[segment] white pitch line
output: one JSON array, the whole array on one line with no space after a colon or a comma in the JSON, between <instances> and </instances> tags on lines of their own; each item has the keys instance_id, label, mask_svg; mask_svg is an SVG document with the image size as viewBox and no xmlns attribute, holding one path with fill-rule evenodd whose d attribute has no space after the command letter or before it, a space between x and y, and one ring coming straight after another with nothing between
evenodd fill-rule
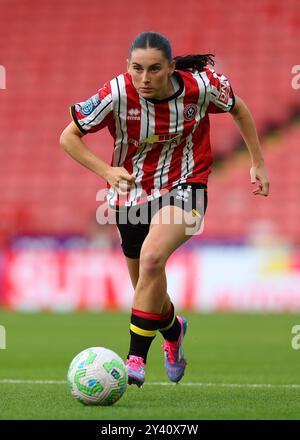
<instances>
[{"instance_id":1,"label":"white pitch line","mask_svg":"<svg viewBox=\"0 0 300 440\"><path fill-rule=\"evenodd\" d=\"M235 388L291 388L300 389L300 384L247 384L239 383L235 384L229 383L211 383L189 382L181 382L177 385L173 383L169 382L146 382L145 385L164 386L175 386L202 387L212 387ZM7 379L0 379L0 384L58 384L62 384L66 385L67 382L62 380L29 380Z\"/></svg>"},{"instance_id":2,"label":"white pitch line","mask_svg":"<svg viewBox=\"0 0 300 440\"><path fill-rule=\"evenodd\" d=\"M178 383L178 387L179 386L212 387L236 388L246 388L244 387L251 388L299 388L300 390L300 384L244 384L240 383L236 384L228 383L209 383L189 382L182 382ZM145 384L154 385L162 385L160 386L168 385L175 386L177 385L169 382L149 382Z\"/></svg>"},{"instance_id":3,"label":"white pitch line","mask_svg":"<svg viewBox=\"0 0 300 440\"><path fill-rule=\"evenodd\" d=\"M68 383L66 381L58 380L26 380L8 379L0 379L0 385L1 383L6 384L64 384Z\"/></svg>"}]
</instances>

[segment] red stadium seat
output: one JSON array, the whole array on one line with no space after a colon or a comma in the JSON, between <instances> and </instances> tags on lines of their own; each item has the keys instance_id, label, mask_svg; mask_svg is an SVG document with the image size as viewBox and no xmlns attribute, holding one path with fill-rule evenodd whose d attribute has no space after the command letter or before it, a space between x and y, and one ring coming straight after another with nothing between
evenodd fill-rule
<instances>
[{"instance_id":1,"label":"red stadium seat","mask_svg":"<svg viewBox=\"0 0 300 440\"><path fill-rule=\"evenodd\" d=\"M205 2L189 0L184 8L179 0L162 2L158 0L151 1L151 15L146 11L140 1L133 0L129 9L127 2L102 2L91 0L40 2L36 0L29 0L12 9L8 1L1 6L0 44L1 62L7 70L7 90L0 90L0 185L3 200L10 205L10 232L34 231L59 233L83 231L96 207L95 195L103 181L76 164L59 148L59 137L62 130L70 121L68 110L69 105L90 96L106 81L126 68L128 48L133 37L146 28L164 32L174 45L174 54L214 52L216 56L216 69L228 76L236 94L244 99L253 113L259 132L264 131L269 124L281 124L287 119L292 106L299 105L299 92L291 87L291 68L296 63L295 54L299 53L300 31L298 0L247 2L234 0L229 8L228 4L220 0ZM227 233L232 235L246 233L246 217L243 210L274 209L257 206L249 194L247 167L235 172L232 166L219 185L217 177L211 180L210 194L214 193L217 203L212 199L206 229L210 235ZM299 186L298 170L300 165L299 140L299 129L288 131L284 144L291 152L290 156L276 152L268 154L274 176L282 176L282 188ZM214 155L230 153L241 140L238 131L230 115L211 115L212 146ZM107 134L87 136L87 141L105 160L110 161L112 142ZM271 196L282 204L291 197L299 200L299 190L288 196L278 187L278 193ZM297 227L278 225L281 234L297 233ZM19 212L25 205L27 218L24 226L19 219ZM5 207L0 203L0 217L4 215ZM178 33L177 21L185 24ZM226 217L231 221L222 222L214 220Z\"/></svg>"}]
</instances>

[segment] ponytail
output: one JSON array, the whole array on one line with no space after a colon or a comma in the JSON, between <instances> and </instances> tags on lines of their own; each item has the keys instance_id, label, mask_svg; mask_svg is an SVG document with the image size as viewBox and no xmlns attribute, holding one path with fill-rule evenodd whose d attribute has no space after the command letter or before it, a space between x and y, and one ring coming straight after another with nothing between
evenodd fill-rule
<instances>
[{"instance_id":1,"label":"ponytail","mask_svg":"<svg viewBox=\"0 0 300 440\"><path fill-rule=\"evenodd\" d=\"M173 57L176 62L175 69L180 70L187 71L185 70L199 71L199 72L203 71L204 67L209 64L213 66L214 66L215 62L214 61L214 55L212 54L193 54L195 55L179 56Z\"/></svg>"}]
</instances>

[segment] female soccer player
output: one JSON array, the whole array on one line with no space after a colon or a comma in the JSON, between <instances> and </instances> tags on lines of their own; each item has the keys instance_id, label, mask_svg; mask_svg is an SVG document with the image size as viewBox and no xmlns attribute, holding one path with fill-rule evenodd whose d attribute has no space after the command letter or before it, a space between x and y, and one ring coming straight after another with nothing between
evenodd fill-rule
<instances>
[{"instance_id":1,"label":"female soccer player","mask_svg":"<svg viewBox=\"0 0 300 440\"><path fill-rule=\"evenodd\" d=\"M209 134L209 113L230 112L248 148L252 162L250 171L251 183L260 182L253 194L267 196L269 191L268 177L254 122L250 113L243 100L234 95L229 82L225 76L214 71L208 64L214 65L212 55L193 55L173 58L169 41L159 33L145 32L136 37L131 46L127 66L127 73L120 75L109 82L87 101L78 103L71 107L72 121L63 131L60 141L63 148L76 160L106 180L109 188L107 197L109 204L116 212L117 225L120 232L123 250L134 289L130 327L130 347L126 363L129 384L142 385L145 379L145 369L148 351L158 329L164 337L165 365L169 379L177 383L184 374L186 363L183 351L183 339L188 323L182 316L177 316L167 291L165 267L170 255L200 229L207 202L207 182L212 162ZM82 139L85 134L95 132L107 126L115 142L111 165L106 163L89 149Z\"/></svg>"}]
</instances>

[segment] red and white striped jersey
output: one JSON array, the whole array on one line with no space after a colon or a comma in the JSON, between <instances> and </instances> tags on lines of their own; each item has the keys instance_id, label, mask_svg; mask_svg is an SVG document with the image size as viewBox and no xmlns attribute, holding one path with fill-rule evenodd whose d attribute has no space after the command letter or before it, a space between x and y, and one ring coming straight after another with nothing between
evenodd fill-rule
<instances>
[{"instance_id":1,"label":"red and white striped jersey","mask_svg":"<svg viewBox=\"0 0 300 440\"><path fill-rule=\"evenodd\" d=\"M108 192L108 200L111 205L119 204L134 205L160 196L163 192L179 184L195 182L206 184L211 170L212 158L209 134L209 113L229 112L234 104L234 95L228 79L210 68L206 68L201 72L175 71L174 75L180 87L173 96L163 100L145 99L138 94L128 73L122 74L108 82L93 96L86 101L75 104L70 108L74 122L83 133L95 132L107 126L114 140L114 148L111 166L123 166L128 172L136 177L135 183L131 186L126 198L121 201L116 191L111 187Z\"/></svg>"}]
</instances>

